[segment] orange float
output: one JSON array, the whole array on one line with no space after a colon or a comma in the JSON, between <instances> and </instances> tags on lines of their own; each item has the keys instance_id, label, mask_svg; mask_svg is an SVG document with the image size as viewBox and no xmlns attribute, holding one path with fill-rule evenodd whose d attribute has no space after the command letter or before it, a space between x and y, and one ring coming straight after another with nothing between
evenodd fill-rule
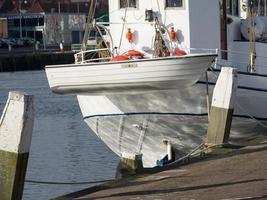
<instances>
[{"instance_id":1,"label":"orange float","mask_svg":"<svg viewBox=\"0 0 267 200\"><path fill-rule=\"evenodd\" d=\"M134 39L133 34L131 31L131 28L128 28L128 30L126 34L126 37L127 39L130 43L133 42L133 37Z\"/></svg>"},{"instance_id":2,"label":"orange float","mask_svg":"<svg viewBox=\"0 0 267 200\"><path fill-rule=\"evenodd\" d=\"M118 55L113 57L112 57L111 61L113 62L116 61L120 61L129 60L129 57L126 55Z\"/></svg>"},{"instance_id":3,"label":"orange float","mask_svg":"<svg viewBox=\"0 0 267 200\"><path fill-rule=\"evenodd\" d=\"M169 36L171 40L172 41L176 41L177 40L177 36L175 31L173 26L172 28L171 26L171 31L169 32Z\"/></svg>"},{"instance_id":4,"label":"orange float","mask_svg":"<svg viewBox=\"0 0 267 200\"><path fill-rule=\"evenodd\" d=\"M136 50L132 49L133 50L129 50L125 53L124 54L130 57L132 57L143 58L144 56L144 54Z\"/></svg>"},{"instance_id":5,"label":"orange float","mask_svg":"<svg viewBox=\"0 0 267 200\"><path fill-rule=\"evenodd\" d=\"M178 48L175 48L174 51L174 55L179 56L183 56L188 54L184 51Z\"/></svg>"}]
</instances>

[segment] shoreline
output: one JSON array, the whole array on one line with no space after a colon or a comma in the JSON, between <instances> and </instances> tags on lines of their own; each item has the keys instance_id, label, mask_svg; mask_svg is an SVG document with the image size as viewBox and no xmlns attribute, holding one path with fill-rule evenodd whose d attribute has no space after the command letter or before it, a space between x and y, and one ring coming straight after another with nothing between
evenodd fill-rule
<instances>
[{"instance_id":1,"label":"shoreline","mask_svg":"<svg viewBox=\"0 0 267 200\"><path fill-rule=\"evenodd\" d=\"M64 51L60 51L57 46L52 46L46 49L42 47L37 51L32 47L18 47L14 48L9 52L7 48L0 48L0 72L11 72L20 71L39 70L43 70L46 65L50 65L65 64L74 63L74 53L76 52L71 51L69 46L65 47Z\"/></svg>"},{"instance_id":2,"label":"shoreline","mask_svg":"<svg viewBox=\"0 0 267 200\"><path fill-rule=\"evenodd\" d=\"M41 52L20 53L16 53L0 54L0 72L11 72L20 71L39 70L43 70L47 64L48 65L65 64L74 63L74 52L70 51L58 52L53 52L43 51L45 52L39 51Z\"/></svg>"}]
</instances>

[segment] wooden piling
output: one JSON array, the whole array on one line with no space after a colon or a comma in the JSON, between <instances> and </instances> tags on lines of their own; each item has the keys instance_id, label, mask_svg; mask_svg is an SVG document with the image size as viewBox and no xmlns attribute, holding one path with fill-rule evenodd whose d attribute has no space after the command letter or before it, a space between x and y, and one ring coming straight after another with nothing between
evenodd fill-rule
<instances>
[{"instance_id":1,"label":"wooden piling","mask_svg":"<svg viewBox=\"0 0 267 200\"><path fill-rule=\"evenodd\" d=\"M234 110L234 105L237 87L237 71L235 68L227 67L221 67L221 71L214 89L213 94L212 103L210 113L210 119L208 127L207 139L206 143L209 145L217 145L227 143L229 138L232 119L232 117Z\"/></svg>"},{"instance_id":2,"label":"wooden piling","mask_svg":"<svg viewBox=\"0 0 267 200\"><path fill-rule=\"evenodd\" d=\"M136 174L143 169L142 156L140 153L139 155L135 154L123 153L120 161L117 168L116 177L117 179L127 177Z\"/></svg>"},{"instance_id":3,"label":"wooden piling","mask_svg":"<svg viewBox=\"0 0 267 200\"><path fill-rule=\"evenodd\" d=\"M24 184L31 141L33 126L33 96L27 95L23 93L19 92L10 92L9 96L0 121L0 200L18 200L22 199L23 190Z\"/></svg>"}]
</instances>

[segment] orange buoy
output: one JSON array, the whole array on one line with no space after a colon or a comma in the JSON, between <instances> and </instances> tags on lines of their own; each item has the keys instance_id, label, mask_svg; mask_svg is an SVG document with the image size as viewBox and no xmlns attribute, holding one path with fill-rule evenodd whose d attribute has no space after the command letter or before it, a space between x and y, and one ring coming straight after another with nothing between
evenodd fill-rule
<instances>
[{"instance_id":1,"label":"orange buoy","mask_svg":"<svg viewBox=\"0 0 267 200\"><path fill-rule=\"evenodd\" d=\"M178 48L175 48L174 51L174 55L179 56L187 55L188 54L184 51Z\"/></svg>"},{"instance_id":2,"label":"orange buoy","mask_svg":"<svg viewBox=\"0 0 267 200\"><path fill-rule=\"evenodd\" d=\"M173 26L172 28L171 26L171 31L169 32L169 36L171 40L172 41L176 41L177 39L176 33Z\"/></svg>"},{"instance_id":3,"label":"orange buoy","mask_svg":"<svg viewBox=\"0 0 267 200\"><path fill-rule=\"evenodd\" d=\"M125 53L124 54L128 56L133 57L143 58L144 56L144 54L136 50L132 49L133 50L129 50Z\"/></svg>"},{"instance_id":4,"label":"orange buoy","mask_svg":"<svg viewBox=\"0 0 267 200\"><path fill-rule=\"evenodd\" d=\"M129 57L126 55L118 55L113 57L112 57L111 61L113 62L116 61L120 61L129 60Z\"/></svg>"},{"instance_id":5,"label":"orange buoy","mask_svg":"<svg viewBox=\"0 0 267 200\"><path fill-rule=\"evenodd\" d=\"M133 33L131 32L131 28L128 28L128 32L126 33L126 37L127 39L130 43L133 42Z\"/></svg>"}]
</instances>

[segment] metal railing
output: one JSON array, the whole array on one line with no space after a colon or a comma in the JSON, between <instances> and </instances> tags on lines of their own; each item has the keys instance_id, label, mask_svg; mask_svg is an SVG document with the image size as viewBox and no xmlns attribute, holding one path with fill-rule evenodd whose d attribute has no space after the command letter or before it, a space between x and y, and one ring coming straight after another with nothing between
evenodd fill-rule
<instances>
[{"instance_id":1,"label":"metal railing","mask_svg":"<svg viewBox=\"0 0 267 200\"><path fill-rule=\"evenodd\" d=\"M92 62L101 62L106 61L111 59L111 57L98 57L99 54L101 54L101 52L105 52L106 51L110 56L110 50L108 48L104 48L102 49L95 49L84 51L79 52L75 54L74 55L75 60L75 64L82 64Z\"/></svg>"},{"instance_id":2,"label":"metal railing","mask_svg":"<svg viewBox=\"0 0 267 200\"><path fill-rule=\"evenodd\" d=\"M72 44L71 47L71 51L76 52L80 52L81 50L81 46L83 45L79 44ZM96 48L96 45L87 45L86 48L86 50L91 50Z\"/></svg>"}]
</instances>

